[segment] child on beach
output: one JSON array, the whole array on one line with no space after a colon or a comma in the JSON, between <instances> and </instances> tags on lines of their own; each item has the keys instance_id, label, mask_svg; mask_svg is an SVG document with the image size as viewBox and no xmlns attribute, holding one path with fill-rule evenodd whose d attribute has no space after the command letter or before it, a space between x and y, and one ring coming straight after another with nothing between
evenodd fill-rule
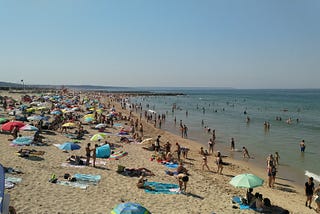
<instances>
[{"instance_id":1,"label":"child on beach","mask_svg":"<svg viewBox=\"0 0 320 214\"><path fill-rule=\"evenodd\" d=\"M248 159L250 159L250 156L246 147L243 146L243 158L244 160L247 156Z\"/></svg>"}]
</instances>

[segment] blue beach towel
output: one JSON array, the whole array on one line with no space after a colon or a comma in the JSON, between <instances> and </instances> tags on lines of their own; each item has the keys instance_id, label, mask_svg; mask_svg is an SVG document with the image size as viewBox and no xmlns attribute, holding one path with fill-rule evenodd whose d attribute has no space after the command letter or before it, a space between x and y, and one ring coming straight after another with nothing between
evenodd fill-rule
<instances>
[{"instance_id":1,"label":"blue beach towel","mask_svg":"<svg viewBox=\"0 0 320 214\"><path fill-rule=\"evenodd\" d=\"M173 169L178 168L178 164L176 163L165 163L164 165L169 168L175 168Z\"/></svg>"},{"instance_id":2,"label":"blue beach towel","mask_svg":"<svg viewBox=\"0 0 320 214\"><path fill-rule=\"evenodd\" d=\"M170 184L155 182L145 182L145 185L154 188L154 190L150 190L146 189L145 190L146 193L155 194L176 194L180 193L179 190L179 186L176 184Z\"/></svg>"},{"instance_id":3,"label":"blue beach towel","mask_svg":"<svg viewBox=\"0 0 320 214\"><path fill-rule=\"evenodd\" d=\"M100 181L101 177L100 175L83 174L82 174L75 174L74 176L77 180L78 181L82 181L91 182L98 183Z\"/></svg>"},{"instance_id":4,"label":"blue beach towel","mask_svg":"<svg viewBox=\"0 0 320 214\"><path fill-rule=\"evenodd\" d=\"M257 210L254 208L250 208L249 205L247 205L243 204L240 197L238 196L234 196L232 199L232 201L237 203L238 205L239 203L240 209L241 210L250 210L248 209Z\"/></svg>"}]
</instances>

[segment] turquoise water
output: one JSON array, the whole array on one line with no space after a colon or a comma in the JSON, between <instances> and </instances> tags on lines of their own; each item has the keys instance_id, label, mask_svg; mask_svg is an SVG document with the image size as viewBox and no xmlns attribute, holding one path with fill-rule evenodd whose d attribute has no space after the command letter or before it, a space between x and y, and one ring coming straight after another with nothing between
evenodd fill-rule
<instances>
[{"instance_id":1,"label":"turquoise water","mask_svg":"<svg viewBox=\"0 0 320 214\"><path fill-rule=\"evenodd\" d=\"M304 171L307 170L320 175L320 166L318 162L320 155L320 90L235 90L231 89L225 90L194 90L168 90L171 92L183 92L185 96L159 96L139 97L131 98L130 103L142 103L143 109L147 111L146 104L150 105L149 109L153 109L160 114L167 114L167 119L161 128L175 133L179 133L179 122L181 119L188 128L188 135L190 139L200 142L206 146L211 135L205 132L201 124L202 119L204 121L204 125L216 130L216 134L217 148L227 153L237 159L241 159L241 153L231 153L229 150L231 137L235 138L236 148L248 147L249 152L255 159L250 161L261 166L265 166L265 158L271 153L279 152L280 156L280 162L279 173L291 180L301 183L305 181ZM306 152L301 154L299 144L303 138L306 143ZM269 131L265 130L264 125L264 120L271 124ZM288 118L292 118L292 123L287 125L286 121ZM172 111L173 103L178 107L173 113ZM246 122L246 116L250 116L250 123ZM176 127L174 124L174 116L177 121ZM276 117L281 117L282 121L276 120ZM164 89L158 90L156 92L164 92ZM246 110L247 114L243 114Z\"/></svg>"}]
</instances>

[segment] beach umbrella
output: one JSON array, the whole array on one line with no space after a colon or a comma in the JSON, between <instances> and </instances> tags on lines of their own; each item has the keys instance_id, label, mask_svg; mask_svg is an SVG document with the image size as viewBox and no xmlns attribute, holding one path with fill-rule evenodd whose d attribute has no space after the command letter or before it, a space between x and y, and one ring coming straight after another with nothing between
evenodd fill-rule
<instances>
[{"instance_id":1,"label":"beach umbrella","mask_svg":"<svg viewBox=\"0 0 320 214\"><path fill-rule=\"evenodd\" d=\"M305 173L305 175L309 177L313 177L313 179L319 182L320 182L320 176L314 173L310 172L306 170Z\"/></svg>"},{"instance_id":2,"label":"beach umbrella","mask_svg":"<svg viewBox=\"0 0 320 214\"><path fill-rule=\"evenodd\" d=\"M97 141L105 139L107 135L104 133L100 133L93 135L90 140L91 141Z\"/></svg>"},{"instance_id":3,"label":"beach umbrella","mask_svg":"<svg viewBox=\"0 0 320 214\"><path fill-rule=\"evenodd\" d=\"M50 109L49 108L45 106L41 106L36 109L39 111L46 110Z\"/></svg>"},{"instance_id":4,"label":"beach umbrella","mask_svg":"<svg viewBox=\"0 0 320 214\"><path fill-rule=\"evenodd\" d=\"M81 146L72 142L66 142L58 147L60 148L58 149L70 151L74 150L78 150L82 147Z\"/></svg>"},{"instance_id":5,"label":"beach umbrella","mask_svg":"<svg viewBox=\"0 0 320 214\"><path fill-rule=\"evenodd\" d=\"M33 108L29 108L25 110L27 111L25 112L31 113L35 111L37 109Z\"/></svg>"},{"instance_id":6,"label":"beach umbrella","mask_svg":"<svg viewBox=\"0 0 320 214\"><path fill-rule=\"evenodd\" d=\"M62 113L62 112L58 110L53 110L55 111L51 111L50 114L57 115L61 115Z\"/></svg>"},{"instance_id":7,"label":"beach umbrella","mask_svg":"<svg viewBox=\"0 0 320 214\"><path fill-rule=\"evenodd\" d=\"M263 185L264 180L257 176L252 174L241 174L232 178L230 182L229 183L234 186L236 187L243 188L253 188L258 187Z\"/></svg>"},{"instance_id":8,"label":"beach umbrella","mask_svg":"<svg viewBox=\"0 0 320 214\"><path fill-rule=\"evenodd\" d=\"M91 118L94 118L94 115L92 114L87 114L82 117L84 118L89 118L87 117Z\"/></svg>"},{"instance_id":9,"label":"beach umbrella","mask_svg":"<svg viewBox=\"0 0 320 214\"><path fill-rule=\"evenodd\" d=\"M7 118L0 118L0 124L6 123L8 120Z\"/></svg>"},{"instance_id":10,"label":"beach umbrella","mask_svg":"<svg viewBox=\"0 0 320 214\"><path fill-rule=\"evenodd\" d=\"M63 123L62 127L74 127L77 125L75 123L69 122L64 124Z\"/></svg>"},{"instance_id":11,"label":"beach umbrella","mask_svg":"<svg viewBox=\"0 0 320 214\"><path fill-rule=\"evenodd\" d=\"M32 144L33 140L33 137L29 136L22 136L24 137L19 137L12 141L13 144L22 146L24 145L28 145Z\"/></svg>"},{"instance_id":12,"label":"beach umbrella","mask_svg":"<svg viewBox=\"0 0 320 214\"><path fill-rule=\"evenodd\" d=\"M87 122L91 122L95 119L91 117L88 117L83 119L85 120L83 121Z\"/></svg>"},{"instance_id":13,"label":"beach umbrella","mask_svg":"<svg viewBox=\"0 0 320 214\"><path fill-rule=\"evenodd\" d=\"M106 124L100 123L99 125L98 123L95 127L96 129L105 128L106 126Z\"/></svg>"},{"instance_id":14,"label":"beach umbrella","mask_svg":"<svg viewBox=\"0 0 320 214\"><path fill-rule=\"evenodd\" d=\"M19 130L26 131L36 131L40 130L36 127L28 124L24 126L19 129Z\"/></svg>"},{"instance_id":15,"label":"beach umbrella","mask_svg":"<svg viewBox=\"0 0 320 214\"><path fill-rule=\"evenodd\" d=\"M34 115L26 118L30 121L36 121L45 120L45 117L38 115Z\"/></svg>"},{"instance_id":16,"label":"beach umbrella","mask_svg":"<svg viewBox=\"0 0 320 214\"><path fill-rule=\"evenodd\" d=\"M111 214L151 214L151 212L146 209L146 208L141 205L137 203L128 202L126 203L122 203L117 205L111 212Z\"/></svg>"},{"instance_id":17,"label":"beach umbrella","mask_svg":"<svg viewBox=\"0 0 320 214\"><path fill-rule=\"evenodd\" d=\"M12 130L15 126L19 126L17 127L20 128L24 126L25 124L23 122L19 121L10 121L2 125L1 130L6 131L12 131Z\"/></svg>"}]
</instances>

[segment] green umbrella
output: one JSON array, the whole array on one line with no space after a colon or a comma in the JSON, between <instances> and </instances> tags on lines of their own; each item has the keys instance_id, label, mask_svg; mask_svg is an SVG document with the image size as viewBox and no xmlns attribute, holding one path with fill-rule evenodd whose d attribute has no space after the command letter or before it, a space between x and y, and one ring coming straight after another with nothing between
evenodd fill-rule
<instances>
[{"instance_id":1,"label":"green umbrella","mask_svg":"<svg viewBox=\"0 0 320 214\"><path fill-rule=\"evenodd\" d=\"M241 174L232 178L230 182L229 183L236 187L245 188L253 188L258 187L263 185L264 180L257 176L252 174Z\"/></svg>"},{"instance_id":2,"label":"green umbrella","mask_svg":"<svg viewBox=\"0 0 320 214\"><path fill-rule=\"evenodd\" d=\"M8 119L4 118L0 118L0 124L2 124L8 121Z\"/></svg>"},{"instance_id":3,"label":"green umbrella","mask_svg":"<svg viewBox=\"0 0 320 214\"><path fill-rule=\"evenodd\" d=\"M97 141L102 140L106 138L106 134L104 133L99 133L94 135L93 135L90 140L91 141Z\"/></svg>"}]
</instances>

